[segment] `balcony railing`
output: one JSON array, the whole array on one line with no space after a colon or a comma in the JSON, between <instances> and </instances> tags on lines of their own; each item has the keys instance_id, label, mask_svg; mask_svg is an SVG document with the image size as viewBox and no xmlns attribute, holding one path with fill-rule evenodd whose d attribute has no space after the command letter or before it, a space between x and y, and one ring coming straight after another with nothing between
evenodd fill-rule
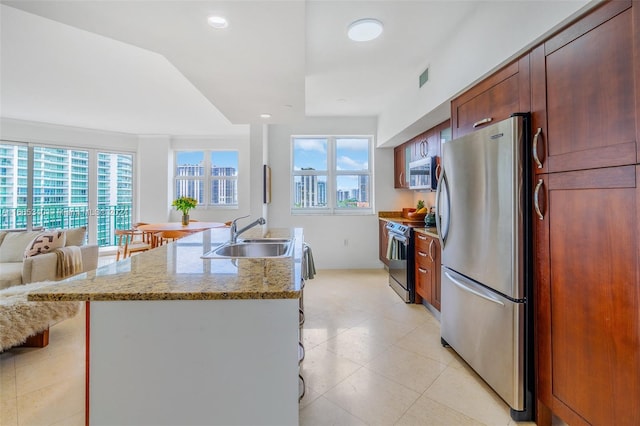
<instances>
[{"instance_id":1,"label":"balcony railing","mask_svg":"<svg viewBox=\"0 0 640 426\"><path fill-rule=\"evenodd\" d=\"M114 229L130 229L132 222L130 205L101 205L96 209L90 209L86 206L66 207L59 207L51 206L34 208L30 210L23 207L13 208L0 207L0 230L7 229L18 229L27 227L27 218L32 216L32 227L42 227L46 229L63 229L74 228L83 226L88 227L89 216L97 216L97 229L93 231L89 229L89 232L96 232L96 241L99 246L109 246L117 244L114 233Z\"/></svg>"}]
</instances>

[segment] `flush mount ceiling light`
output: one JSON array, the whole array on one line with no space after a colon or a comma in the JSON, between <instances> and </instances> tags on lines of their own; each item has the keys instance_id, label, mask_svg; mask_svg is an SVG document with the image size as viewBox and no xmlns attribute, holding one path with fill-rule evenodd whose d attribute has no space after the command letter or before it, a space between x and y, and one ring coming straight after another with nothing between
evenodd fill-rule
<instances>
[{"instance_id":1,"label":"flush mount ceiling light","mask_svg":"<svg viewBox=\"0 0 640 426\"><path fill-rule=\"evenodd\" d=\"M260 114L260 117L265 119L267 118L271 118L271 114L267 113L264 113Z\"/></svg>"},{"instance_id":2,"label":"flush mount ceiling light","mask_svg":"<svg viewBox=\"0 0 640 426\"><path fill-rule=\"evenodd\" d=\"M351 40L360 42L373 40L380 36L383 30L383 24L379 20L371 18L356 20L350 24L347 32L348 36Z\"/></svg>"},{"instance_id":3,"label":"flush mount ceiling light","mask_svg":"<svg viewBox=\"0 0 640 426\"><path fill-rule=\"evenodd\" d=\"M208 24L214 28L218 29L222 29L228 27L228 22L224 17L218 16L209 16L207 20Z\"/></svg>"}]
</instances>

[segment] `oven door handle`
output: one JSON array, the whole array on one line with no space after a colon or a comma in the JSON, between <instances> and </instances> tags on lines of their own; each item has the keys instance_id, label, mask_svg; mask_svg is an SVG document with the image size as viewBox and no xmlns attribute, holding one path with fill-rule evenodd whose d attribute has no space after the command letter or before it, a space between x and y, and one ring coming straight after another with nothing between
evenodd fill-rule
<instances>
[{"instance_id":1,"label":"oven door handle","mask_svg":"<svg viewBox=\"0 0 640 426\"><path fill-rule=\"evenodd\" d=\"M389 233L389 238L392 238L405 245L407 245L408 239L403 235Z\"/></svg>"}]
</instances>

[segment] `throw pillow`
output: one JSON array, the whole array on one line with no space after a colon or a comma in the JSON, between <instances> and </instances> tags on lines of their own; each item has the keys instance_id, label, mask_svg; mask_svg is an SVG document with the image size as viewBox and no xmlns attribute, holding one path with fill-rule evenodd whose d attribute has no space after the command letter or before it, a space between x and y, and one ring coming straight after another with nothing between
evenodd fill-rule
<instances>
[{"instance_id":1,"label":"throw pillow","mask_svg":"<svg viewBox=\"0 0 640 426\"><path fill-rule=\"evenodd\" d=\"M9 232L4 231L0 231L0 245L2 244L2 240L3 242L5 235Z\"/></svg>"},{"instance_id":2,"label":"throw pillow","mask_svg":"<svg viewBox=\"0 0 640 426\"><path fill-rule=\"evenodd\" d=\"M27 247L42 231L22 231L20 232L8 232L5 236L0 247L0 263L11 262L22 262L23 260L25 251Z\"/></svg>"},{"instance_id":3,"label":"throw pillow","mask_svg":"<svg viewBox=\"0 0 640 426\"><path fill-rule=\"evenodd\" d=\"M66 241L65 246L79 246L84 245L85 241L86 233L86 227L81 227L77 228L65 229L66 237Z\"/></svg>"},{"instance_id":4,"label":"throw pillow","mask_svg":"<svg viewBox=\"0 0 640 426\"><path fill-rule=\"evenodd\" d=\"M31 257L40 254L47 253L57 248L64 247L66 240L65 232L61 231L47 231L39 234L27 247L24 253L25 258Z\"/></svg>"}]
</instances>

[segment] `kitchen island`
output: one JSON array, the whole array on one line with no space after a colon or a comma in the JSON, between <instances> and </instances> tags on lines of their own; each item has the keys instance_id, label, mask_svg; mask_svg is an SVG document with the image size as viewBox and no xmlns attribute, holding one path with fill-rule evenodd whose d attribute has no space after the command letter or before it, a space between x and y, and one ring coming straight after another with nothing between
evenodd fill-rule
<instances>
[{"instance_id":1,"label":"kitchen island","mask_svg":"<svg viewBox=\"0 0 640 426\"><path fill-rule=\"evenodd\" d=\"M255 228L246 232L243 237L293 238L295 246L291 257L260 259L201 259L202 255L221 243L215 230L195 234L178 241L74 277L28 295L31 301L86 301L86 345L87 357L86 422L93 425L110 424L126 425L267 424L298 424L298 299L300 295L303 234L301 229L271 229L265 233Z\"/></svg>"}]
</instances>

